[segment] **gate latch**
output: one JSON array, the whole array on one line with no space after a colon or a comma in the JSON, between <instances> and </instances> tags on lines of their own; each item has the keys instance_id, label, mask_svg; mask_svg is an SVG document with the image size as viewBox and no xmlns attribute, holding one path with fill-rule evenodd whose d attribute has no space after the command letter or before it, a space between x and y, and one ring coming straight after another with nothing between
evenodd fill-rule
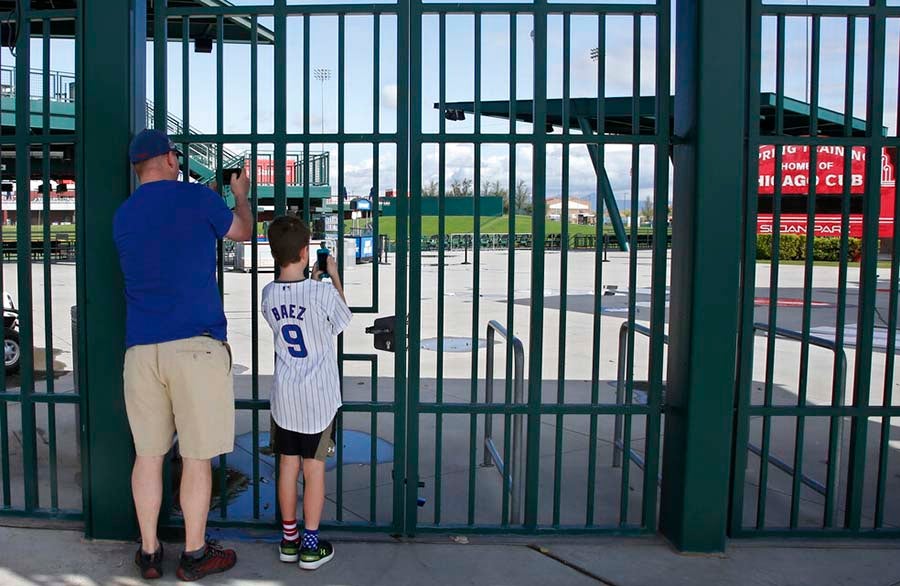
<instances>
[{"instance_id":1,"label":"gate latch","mask_svg":"<svg viewBox=\"0 0 900 586\"><path fill-rule=\"evenodd\" d=\"M377 350L381 350L389 352L394 352L394 334L395 330L396 316L387 316L389 317L377 318L372 326L366 328L365 333L374 335L374 346Z\"/></svg>"}]
</instances>

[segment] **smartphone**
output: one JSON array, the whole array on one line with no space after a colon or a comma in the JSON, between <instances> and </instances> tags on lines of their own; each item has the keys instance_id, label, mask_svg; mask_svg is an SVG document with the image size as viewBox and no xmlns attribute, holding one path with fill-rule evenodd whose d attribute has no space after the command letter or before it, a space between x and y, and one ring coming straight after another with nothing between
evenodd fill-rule
<instances>
[{"instance_id":1,"label":"smartphone","mask_svg":"<svg viewBox=\"0 0 900 586\"><path fill-rule=\"evenodd\" d=\"M327 264L329 255L330 254L323 241L321 248L317 252L317 262L318 270L322 273L322 278L328 278L327 269Z\"/></svg>"},{"instance_id":2,"label":"smartphone","mask_svg":"<svg viewBox=\"0 0 900 586\"><path fill-rule=\"evenodd\" d=\"M239 177L244 168L227 168L222 170L223 184L227 186L231 184L232 179Z\"/></svg>"}]
</instances>

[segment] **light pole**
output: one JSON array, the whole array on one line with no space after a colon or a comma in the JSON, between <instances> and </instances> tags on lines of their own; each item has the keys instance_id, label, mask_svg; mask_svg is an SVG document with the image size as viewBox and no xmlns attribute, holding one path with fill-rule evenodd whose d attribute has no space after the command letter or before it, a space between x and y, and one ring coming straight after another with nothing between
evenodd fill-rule
<instances>
[{"instance_id":1,"label":"light pole","mask_svg":"<svg viewBox=\"0 0 900 586\"><path fill-rule=\"evenodd\" d=\"M314 77L321 82L321 122L322 134L324 134L324 83L331 78L331 70L328 68L314 68Z\"/></svg>"}]
</instances>

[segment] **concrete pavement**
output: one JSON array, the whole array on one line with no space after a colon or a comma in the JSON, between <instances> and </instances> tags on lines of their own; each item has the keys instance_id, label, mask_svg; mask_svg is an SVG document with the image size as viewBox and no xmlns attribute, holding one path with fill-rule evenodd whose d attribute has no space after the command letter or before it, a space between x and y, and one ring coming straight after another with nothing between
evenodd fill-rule
<instances>
[{"instance_id":1,"label":"concrete pavement","mask_svg":"<svg viewBox=\"0 0 900 586\"><path fill-rule=\"evenodd\" d=\"M369 539L337 534L335 561L313 573L303 572L293 564L278 563L272 535L265 541L245 536L239 541L224 541L238 551L239 563L230 573L205 578L201 583L234 586L271 586L293 584L312 584L324 586L446 586L474 585L555 586L604 585L611 586L681 585L750 586L895 586L900 584L900 543L887 541L843 543L839 542L754 541L732 542L724 556L679 555L658 538L526 538L436 537L403 542L383 537ZM0 585L9 586L132 586L142 583L132 562L135 543L86 541L75 531L0 528ZM179 583L173 573L180 548L179 544L167 544L164 578L154 583L161 586Z\"/></svg>"}]
</instances>

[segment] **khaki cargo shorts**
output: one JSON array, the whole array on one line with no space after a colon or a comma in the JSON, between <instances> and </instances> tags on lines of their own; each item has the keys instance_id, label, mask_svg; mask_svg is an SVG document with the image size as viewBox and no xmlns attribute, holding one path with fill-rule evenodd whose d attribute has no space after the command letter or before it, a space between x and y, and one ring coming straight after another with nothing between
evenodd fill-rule
<instances>
[{"instance_id":1,"label":"khaki cargo shorts","mask_svg":"<svg viewBox=\"0 0 900 586\"><path fill-rule=\"evenodd\" d=\"M124 367L124 392L126 408L137 454L143 456L163 456L172 448L174 433L178 433L180 455L192 459L208 459L234 450L234 400L231 351L227 344L209 337L196 337L167 343L133 346L126 351Z\"/></svg>"}]
</instances>

